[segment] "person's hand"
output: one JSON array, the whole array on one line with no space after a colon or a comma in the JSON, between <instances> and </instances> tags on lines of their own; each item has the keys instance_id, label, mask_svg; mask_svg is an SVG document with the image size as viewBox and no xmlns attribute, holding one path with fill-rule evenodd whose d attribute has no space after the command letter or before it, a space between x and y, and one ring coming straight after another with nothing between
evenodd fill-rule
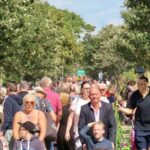
<instances>
[{"instance_id":1,"label":"person's hand","mask_svg":"<svg viewBox=\"0 0 150 150\"><path fill-rule=\"evenodd\" d=\"M83 150L87 150L86 144L83 144L82 147Z\"/></svg>"},{"instance_id":2,"label":"person's hand","mask_svg":"<svg viewBox=\"0 0 150 150\"><path fill-rule=\"evenodd\" d=\"M90 127L97 122L90 122L92 123L88 123L88 127Z\"/></svg>"},{"instance_id":3,"label":"person's hand","mask_svg":"<svg viewBox=\"0 0 150 150\"><path fill-rule=\"evenodd\" d=\"M66 132L65 136L65 140L68 141L70 140L70 133L68 132Z\"/></svg>"},{"instance_id":4,"label":"person's hand","mask_svg":"<svg viewBox=\"0 0 150 150\"><path fill-rule=\"evenodd\" d=\"M118 103L117 105L118 111L122 111L123 107Z\"/></svg>"},{"instance_id":5,"label":"person's hand","mask_svg":"<svg viewBox=\"0 0 150 150\"><path fill-rule=\"evenodd\" d=\"M42 143L44 140L44 139L40 137L39 138L39 139Z\"/></svg>"},{"instance_id":6,"label":"person's hand","mask_svg":"<svg viewBox=\"0 0 150 150\"><path fill-rule=\"evenodd\" d=\"M113 142L112 143L112 149L115 150L115 146Z\"/></svg>"},{"instance_id":7,"label":"person's hand","mask_svg":"<svg viewBox=\"0 0 150 150\"><path fill-rule=\"evenodd\" d=\"M0 137L4 135L4 134L1 130L0 133Z\"/></svg>"}]
</instances>

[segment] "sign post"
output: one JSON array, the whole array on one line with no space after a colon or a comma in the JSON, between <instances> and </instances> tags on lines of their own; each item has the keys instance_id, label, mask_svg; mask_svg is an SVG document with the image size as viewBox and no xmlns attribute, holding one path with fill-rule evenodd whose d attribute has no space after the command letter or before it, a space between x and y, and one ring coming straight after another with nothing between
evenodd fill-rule
<instances>
[{"instance_id":1,"label":"sign post","mask_svg":"<svg viewBox=\"0 0 150 150\"><path fill-rule=\"evenodd\" d=\"M80 77L87 75L86 74L85 70L81 69L77 70L77 76Z\"/></svg>"}]
</instances>

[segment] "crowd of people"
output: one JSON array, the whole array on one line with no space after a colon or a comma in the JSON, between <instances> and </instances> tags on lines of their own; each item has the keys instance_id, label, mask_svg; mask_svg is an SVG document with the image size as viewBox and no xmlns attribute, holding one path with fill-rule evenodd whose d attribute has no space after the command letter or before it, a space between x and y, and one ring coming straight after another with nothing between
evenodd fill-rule
<instances>
[{"instance_id":1,"label":"crowd of people","mask_svg":"<svg viewBox=\"0 0 150 150\"><path fill-rule=\"evenodd\" d=\"M123 97L117 94L117 87L109 82L93 80L87 77L79 82L76 76L73 76L65 79L54 84L49 77L44 77L32 87L31 87L27 81L22 81L18 84L13 81L8 82L5 88L1 87L0 97L1 101L1 113L0 117L2 125L0 131L0 145L10 150L114 150L115 148L116 133L117 129L114 113L114 104L116 100L118 104L118 111L123 117L123 122L126 122L132 118L134 118L135 143L137 150L150 150L150 122L149 115L150 95L148 82L148 78L142 75L137 82L128 82L126 93Z\"/></svg>"}]
</instances>

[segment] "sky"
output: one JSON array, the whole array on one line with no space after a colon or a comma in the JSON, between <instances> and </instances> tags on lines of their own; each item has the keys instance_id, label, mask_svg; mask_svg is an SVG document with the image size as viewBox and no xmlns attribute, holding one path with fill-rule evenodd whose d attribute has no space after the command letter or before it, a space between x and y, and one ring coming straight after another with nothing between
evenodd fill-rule
<instances>
[{"instance_id":1,"label":"sky","mask_svg":"<svg viewBox=\"0 0 150 150\"><path fill-rule=\"evenodd\" d=\"M49 4L54 6L60 9L66 9L70 11L74 12L79 15L84 19L84 21L95 26L96 27L96 31L95 32L99 31L101 28L109 24L119 25L122 24L123 21L120 14L121 10L122 10L123 0L48 0Z\"/></svg>"}]
</instances>

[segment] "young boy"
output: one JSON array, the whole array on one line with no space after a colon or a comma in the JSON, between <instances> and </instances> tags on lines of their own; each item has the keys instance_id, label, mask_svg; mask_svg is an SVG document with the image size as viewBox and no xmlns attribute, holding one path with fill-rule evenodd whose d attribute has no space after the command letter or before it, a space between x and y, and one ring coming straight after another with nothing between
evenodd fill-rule
<instances>
[{"instance_id":1,"label":"young boy","mask_svg":"<svg viewBox=\"0 0 150 150\"><path fill-rule=\"evenodd\" d=\"M14 144L13 150L45 150L45 146L43 142L39 140L37 136L36 136L33 134L37 132L36 127L32 122L28 121L24 123L19 123L20 125L19 136L20 134L20 140L16 140Z\"/></svg>"},{"instance_id":2,"label":"young boy","mask_svg":"<svg viewBox=\"0 0 150 150\"><path fill-rule=\"evenodd\" d=\"M105 130L104 129L104 124L101 122L92 122L94 123L90 123L81 130L80 135L84 140L86 145L87 150L91 150L98 149L103 148L101 149L113 150L112 145L112 144L109 140L105 139L103 135L104 135ZM92 136L89 136L88 133L91 128L92 134Z\"/></svg>"}]
</instances>

